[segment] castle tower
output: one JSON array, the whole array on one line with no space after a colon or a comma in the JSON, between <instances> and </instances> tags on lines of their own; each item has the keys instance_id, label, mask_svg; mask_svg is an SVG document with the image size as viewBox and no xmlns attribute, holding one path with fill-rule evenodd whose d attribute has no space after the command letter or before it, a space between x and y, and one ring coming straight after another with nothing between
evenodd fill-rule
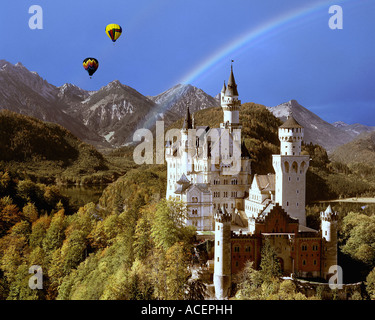
<instances>
[{"instance_id":1,"label":"castle tower","mask_svg":"<svg viewBox=\"0 0 375 320\"><path fill-rule=\"evenodd\" d=\"M181 162L182 172L180 173L187 175L192 171L193 162L192 157L194 153L195 147L195 141L192 141L192 135L189 136L189 129L193 129L191 116L190 114L189 107L187 107L186 112L186 113L183 125L181 132L181 139L180 152L182 161Z\"/></svg>"},{"instance_id":2,"label":"castle tower","mask_svg":"<svg viewBox=\"0 0 375 320\"><path fill-rule=\"evenodd\" d=\"M233 71L233 65L231 65L231 71L227 85L227 87L224 83L221 93L221 106L223 110L224 114L224 120L221 124L221 128L228 128L231 130L237 128L241 128L239 124L239 113L241 102L238 98L239 97L237 89L237 85L234 78Z\"/></svg>"},{"instance_id":3,"label":"castle tower","mask_svg":"<svg viewBox=\"0 0 375 320\"><path fill-rule=\"evenodd\" d=\"M280 204L287 212L291 217L298 218L301 225L306 226L305 199L306 174L309 164L309 155L301 155L301 145L304 134L304 128L290 115L286 122L279 127L278 135L281 143L280 150L280 155L273 155L273 166L276 174L275 185L275 201Z\"/></svg>"},{"instance_id":4,"label":"castle tower","mask_svg":"<svg viewBox=\"0 0 375 320\"><path fill-rule=\"evenodd\" d=\"M322 277L327 278L330 272L329 271L330 267L337 265L337 229L338 213L333 211L330 204L325 211L320 213L321 223L321 231L323 240L322 257Z\"/></svg>"},{"instance_id":5,"label":"castle tower","mask_svg":"<svg viewBox=\"0 0 375 320\"><path fill-rule=\"evenodd\" d=\"M215 250L214 275L215 295L218 300L227 299L229 295L231 286L231 240L230 242L231 234L231 221L232 217L231 214L226 211L224 207L219 208L215 214Z\"/></svg>"}]
</instances>

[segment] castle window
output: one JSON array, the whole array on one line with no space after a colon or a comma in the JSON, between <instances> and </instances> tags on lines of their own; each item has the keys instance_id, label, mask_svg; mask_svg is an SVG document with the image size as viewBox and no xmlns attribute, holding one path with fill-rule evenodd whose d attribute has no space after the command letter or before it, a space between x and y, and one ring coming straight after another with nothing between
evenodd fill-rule
<instances>
[{"instance_id":1,"label":"castle window","mask_svg":"<svg viewBox=\"0 0 375 320\"><path fill-rule=\"evenodd\" d=\"M288 173L289 173L289 164L286 160L286 162L284 162L285 172Z\"/></svg>"},{"instance_id":2,"label":"castle window","mask_svg":"<svg viewBox=\"0 0 375 320\"><path fill-rule=\"evenodd\" d=\"M217 243L218 247L220 244L219 240Z\"/></svg>"},{"instance_id":3,"label":"castle window","mask_svg":"<svg viewBox=\"0 0 375 320\"><path fill-rule=\"evenodd\" d=\"M292 171L295 173L297 173L297 170L298 166L296 162L293 162L292 167ZM294 151L293 154L294 156Z\"/></svg>"},{"instance_id":4,"label":"castle window","mask_svg":"<svg viewBox=\"0 0 375 320\"><path fill-rule=\"evenodd\" d=\"M314 251L318 251L318 244L317 246L316 244L312 246L312 250Z\"/></svg>"},{"instance_id":5,"label":"castle window","mask_svg":"<svg viewBox=\"0 0 375 320\"><path fill-rule=\"evenodd\" d=\"M302 263L304 265L306 265L306 260L303 260Z\"/></svg>"},{"instance_id":6,"label":"castle window","mask_svg":"<svg viewBox=\"0 0 375 320\"><path fill-rule=\"evenodd\" d=\"M251 247L250 246L246 246L245 248L245 252L250 252L251 251Z\"/></svg>"},{"instance_id":7,"label":"castle window","mask_svg":"<svg viewBox=\"0 0 375 320\"><path fill-rule=\"evenodd\" d=\"M240 247L236 245L234 248L234 252L240 252Z\"/></svg>"},{"instance_id":8,"label":"castle window","mask_svg":"<svg viewBox=\"0 0 375 320\"><path fill-rule=\"evenodd\" d=\"M303 252L304 251L307 251L307 244L302 244L301 248Z\"/></svg>"},{"instance_id":9,"label":"castle window","mask_svg":"<svg viewBox=\"0 0 375 320\"><path fill-rule=\"evenodd\" d=\"M219 262L219 257L217 257L217 262Z\"/></svg>"},{"instance_id":10,"label":"castle window","mask_svg":"<svg viewBox=\"0 0 375 320\"><path fill-rule=\"evenodd\" d=\"M220 230L220 226L218 224L218 230Z\"/></svg>"},{"instance_id":11,"label":"castle window","mask_svg":"<svg viewBox=\"0 0 375 320\"><path fill-rule=\"evenodd\" d=\"M317 260L314 259L313 262L314 265L317 265Z\"/></svg>"}]
</instances>

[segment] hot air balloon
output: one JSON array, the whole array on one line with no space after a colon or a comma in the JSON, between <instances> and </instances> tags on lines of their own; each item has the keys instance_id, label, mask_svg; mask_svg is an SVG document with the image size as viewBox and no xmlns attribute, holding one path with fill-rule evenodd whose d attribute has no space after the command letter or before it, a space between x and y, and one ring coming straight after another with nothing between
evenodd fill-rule
<instances>
[{"instance_id":1,"label":"hot air balloon","mask_svg":"<svg viewBox=\"0 0 375 320\"><path fill-rule=\"evenodd\" d=\"M89 57L89 58L84 59L83 64L84 69L89 73L90 77L95 73L98 68L99 64L97 59Z\"/></svg>"},{"instance_id":2,"label":"hot air balloon","mask_svg":"<svg viewBox=\"0 0 375 320\"><path fill-rule=\"evenodd\" d=\"M117 24L108 24L106 28L106 32L110 39L114 42L119 38L122 32L122 27Z\"/></svg>"}]
</instances>

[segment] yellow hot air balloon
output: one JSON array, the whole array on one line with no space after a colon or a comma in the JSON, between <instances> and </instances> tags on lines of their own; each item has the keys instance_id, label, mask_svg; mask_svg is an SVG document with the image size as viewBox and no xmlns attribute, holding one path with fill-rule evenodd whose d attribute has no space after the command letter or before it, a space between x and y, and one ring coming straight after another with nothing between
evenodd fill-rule
<instances>
[{"instance_id":1,"label":"yellow hot air balloon","mask_svg":"<svg viewBox=\"0 0 375 320\"><path fill-rule=\"evenodd\" d=\"M110 39L114 42L119 38L122 32L122 29L120 25L116 24L108 24L106 28L106 32Z\"/></svg>"}]
</instances>

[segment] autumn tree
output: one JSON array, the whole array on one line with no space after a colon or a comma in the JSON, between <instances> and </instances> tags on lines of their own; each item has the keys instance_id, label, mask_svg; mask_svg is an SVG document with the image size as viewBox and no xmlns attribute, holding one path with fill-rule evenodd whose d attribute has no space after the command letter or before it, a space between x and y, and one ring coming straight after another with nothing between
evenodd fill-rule
<instances>
[{"instance_id":1,"label":"autumn tree","mask_svg":"<svg viewBox=\"0 0 375 320\"><path fill-rule=\"evenodd\" d=\"M365 285L366 283L366 288L367 292L372 300L374 300L375 298L375 267L368 275L366 279Z\"/></svg>"},{"instance_id":2,"label":"autumn tree","mask_svg":"<svg viewBox=\"0 0 375 320\"><path fill-rule=\"evenodd\" d=\"M341 248L343 253L347 254L353 258L362 262L372 267L375 265L375 216L373 215L369 216L362 214L351 212L344 217L341 229L342 240L343 244Z\"/></svg>"}]
</instances>

